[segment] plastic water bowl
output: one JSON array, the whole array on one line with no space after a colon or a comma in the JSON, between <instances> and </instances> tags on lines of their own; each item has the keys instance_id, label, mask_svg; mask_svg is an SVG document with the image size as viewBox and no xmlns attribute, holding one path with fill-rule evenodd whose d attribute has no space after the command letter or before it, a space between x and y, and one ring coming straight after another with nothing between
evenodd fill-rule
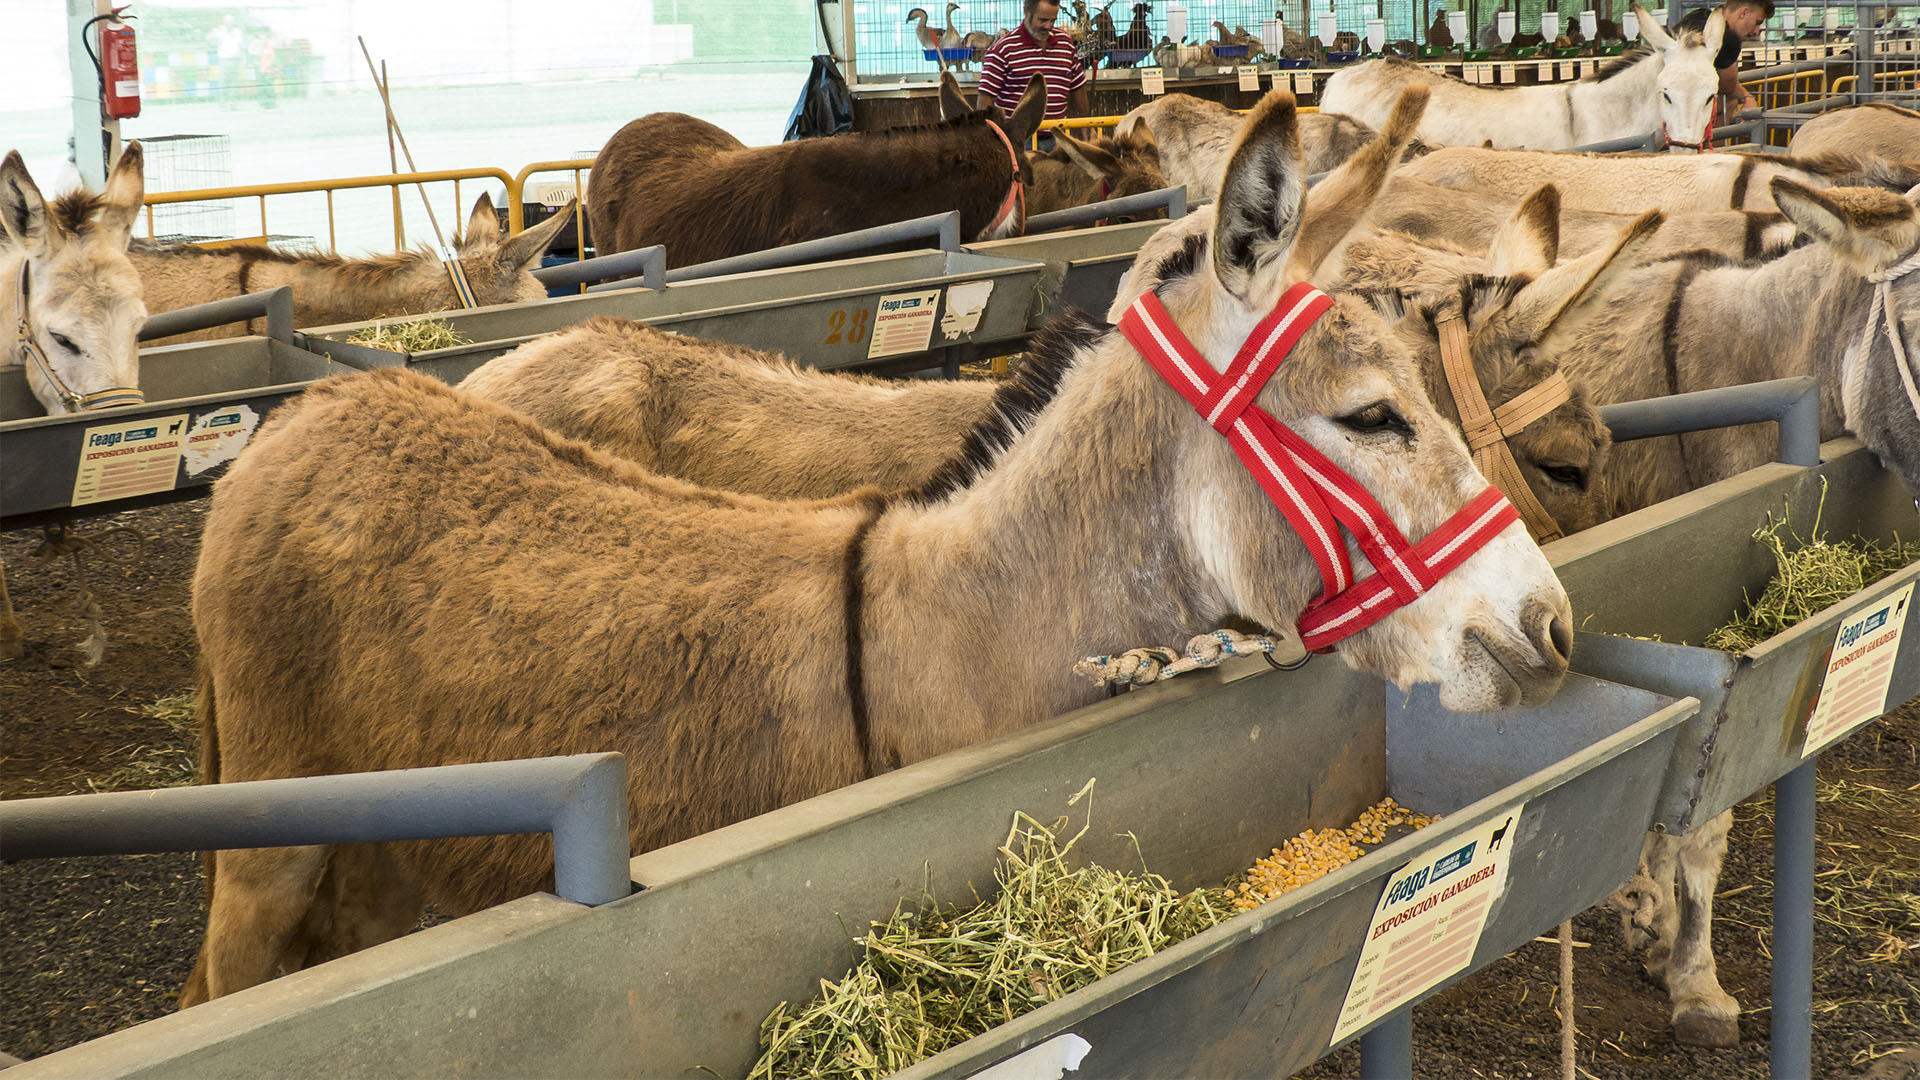
<instances>
[{"instance_id":1,"label":"plastic water bowl","mask_svg":"<svg viewBox=\"0 0 1920 1080\"><path fill-rule=\"evenodd\" d=\"M973 59L976 51L970 47L956 47L937 49L923 49L923 57L928 60L969 61Z\"/></svg>"},{"instance_id":2,"label":"plastic water bowl","mask_svg":"<svg viewBox=\"0 0 1920 1080\"><path fill-rule=\"evenodd\" d=\"M1329 63L1340 64L1354 62L1360 55L1358 51L1330 51L1326 53L1326 58Z\"/></svg>"},{"instance_id":3,"label":"plastic water bowl","mask_svg":"<svg viewBox=\"0 0 1920 1080\"><path fill-rule=\"evenodd\" d=\"M1310 59L1304 58L1281 58L1273 61L1279 69L1305 69L1311 65Z\"/></svg>"},{"instance_id":4,"label":"plastic water bowl","mask_svg":"<svg viewBox=\"0 0 1920 1080\"><path fill-rule=\"evenodd\" d=\"M1419 58L1429 59L1447 56L1451 50L1447 47L1426 45L1418 47L1416 51Z\"/></svg>"},{"instance_id":5,"label":"plastic water bowl","mask_svg":"<svg viewBox=\"0 0 1920 1080\"><path fill-rule=\"evenodd\" d=\"M1148 54L1150 50L1134 49L1113 49L1108 51L1107 56L1108 60L1113 63L1127 64L1136 63Z\"/></svg>"},{"instance_id":6,"label":"plastic water bowl","mask_svg":"<svg viewBox=\"0 0 1920 1080\"><path fill-rule=\"evenodd\" d=\"M1215 44L1212 50L1217 57L1230 58L1238 58L1245 57L1250 49L1245 45L1236 45Z\"/></svg>"}]
</instances>

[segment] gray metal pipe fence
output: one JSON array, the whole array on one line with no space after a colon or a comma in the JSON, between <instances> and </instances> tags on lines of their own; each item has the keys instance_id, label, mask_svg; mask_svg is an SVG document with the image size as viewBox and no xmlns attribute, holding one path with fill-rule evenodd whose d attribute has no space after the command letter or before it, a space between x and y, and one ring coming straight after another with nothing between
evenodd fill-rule
<instances>
[{"instance_id":1,"label":"gray metal pipe fence","mask_svg":"<svg viewBox=\"0 0 1920 1080\"><path fill-rule=\"evenodd\" d=\"M930 237L936 238L938 250L956 252L960 250L960 215L956 210L941 213L708 262L666 270L664 280L668 283L732 274L779 268L840 257L879 247ZM589 293L633 287L632 280L606 281L588 288Z\"/></svg>"},{"instance_id":2,"label":"gray metal pipe fence","mask_svg":"<svg viewBox=\"0 0 1920 1080\"><path fill-rule=\"evenodd\" d=\"M151 340L257 318L266 318L266 336L290 344L292 340L294 316L292 289L286 285L278 288L226 298L150 316L138 334L140 341Z\"/></svg>"},{"instance_id":3,"label":"gray metal pipe fence","mask_svg":"<svg viewBox=\"0 0 1920 1080\"><path fill-rule=\"evenodd\" d=\"M630 894L626 769L623 754L602 753L380 772L202 785L167 789L0 801L0 860L370 842L525 833L552 833L557 895L582 904L600 905Z\"/></svg>"},{"instance_id":4,"label":"gray metal pipe fence","mask_svg":"<svg viewBox=\"0 0 1920 1080\"><path fill-rule=\"evenodd\" d=\"M1809 467L1819 463L1820 422L1818 378L1799 376L1751 384L1705 390L1666 397L1604 406L1599 410L1602 421L1607 424L1615 441L1629 441L1757 422L1773 422L1779 425L1779 461Z\"/></svg>"},{"instance_id":5,"label":"gray metal pipe fence","mask_svg":"<svg viewBox=\"0 0 1920 1080\"><path fill-rule=\"evenodd\" d=\"M1070 208L1029 217L1026 221L1026 230L1029 234L1045 230L1090 224L1100 220L1165 208L1170 219L1182 218L1188 210L1185 184Z\"/></svg>"},{"instance_id":6,"label":"gray metal pipe fence","mask_svg":"<svg viewBox=\"0 0 1920 1080\"><path fill-rule=\"evenodd\" d=\"M640 271L639 280L648 289L663 289L666 285L666 248L660 244L648 247L559 264L534 271L533 276L546 286L553 287L587 284L618 279L624 285L631 285L635 270Z\"/></svg>"}]
</instances>

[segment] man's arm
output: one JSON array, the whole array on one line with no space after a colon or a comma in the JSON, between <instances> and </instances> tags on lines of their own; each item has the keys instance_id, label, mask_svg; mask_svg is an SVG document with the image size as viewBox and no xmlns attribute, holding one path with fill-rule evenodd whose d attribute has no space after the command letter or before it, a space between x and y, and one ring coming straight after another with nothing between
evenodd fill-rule
<instances>
[{"instance_id":1,"label":"man's arm","mask_svg":"<svg viewBox=\"0 0 1920 1080\"><path fill-rule=\"evenodd\" d=\"M1736 104L1735 112L1755 107L1755 103L1750 93L1740 83L1738 77L1738 63L1720 69L1720 79L1719 92L1730 101Z\"/></svg>"},{"instance_id":2,"label":"man's arm","mask_svg":"<svg viewBox=\"0 0 1920 1080\"><path fill-rule=\"evenodd\" d=\"M989 108L994 107L995 103L992 97L983 91L977 94L977 103L976 108L983 111Z\"/></svg>"},{"instance_id":3,"label":"man's arm","mask_svg":"<svg viewBox=\"0 0 1920 1080\"><path fill-rule=\"evenodd\" d=\"M1090 114L1090 95L1087 86L1083 85L1071 91L1068 96L1068 116L1086 116Z\"/></svg>"}]
</instances>

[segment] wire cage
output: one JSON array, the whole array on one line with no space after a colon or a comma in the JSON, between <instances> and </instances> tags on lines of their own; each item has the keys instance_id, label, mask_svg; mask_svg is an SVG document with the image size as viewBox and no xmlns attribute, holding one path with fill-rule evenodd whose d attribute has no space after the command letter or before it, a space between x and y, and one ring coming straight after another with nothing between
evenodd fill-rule
<instances>
[{"instance_id":1,"label":"wire cage","mask_svg":"<svg viewBox=\"0 0 1920 1080\"><path fill-rule=\"evenodd\" d=\"M143 138L145 190L157 193L232 186L232 162L230 140L227 135L179 134ZM159 239L175 239L195 242L234 236L235 211L231 200L152 206L152 234Z\"/></svg>"}]
</instances>

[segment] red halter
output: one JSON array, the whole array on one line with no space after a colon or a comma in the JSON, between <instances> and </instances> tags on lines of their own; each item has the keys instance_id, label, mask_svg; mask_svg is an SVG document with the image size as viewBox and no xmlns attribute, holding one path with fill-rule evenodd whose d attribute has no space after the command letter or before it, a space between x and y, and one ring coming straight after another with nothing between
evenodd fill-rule
<instances>
[{"instance_id":1,"label":"red halter","mask_svg":"<svg viewBox=\"0 0 1920 1080\"><path fill-rule=\"evenodd\" d=\"M1662 123L1662 137L1669 146L1678 146L1693 149L1697 154L1713 151L1713 133L1718 124L1721 110L1719 96L1716 92L1710 112L1709 119L1699 141L1692 143L1667 139L1667 126Z\"/></svg>"},{"instance_id":2,"label":"red halter","mask_svg":"<svg viewBox=\"0 0 1920 1080\"><path fill-rule=\"evenodd\" d=\"M998 124L988 118L987 125L1003 144L1009 154L1012 176L1010 187L997 210L995 216L981 235L989 236L994 232L1014 214L1017 208L1023 224L1025 217L1025 189L1021 181L1019 157L1010 139Z\"/></svg>"},{"instance_id":3,"label":"red halter","mask_svg":"<svg viewBox=\"0 0 1920 1080\"><path fill-rule=\"evenodd\" d=\"M1247 339L1225 373L1217 374L1181 333L1154 293L1143 294L1123 316L1118 326L1154 369L1228 439L1238 456L1307 545L1319 568L1324 590L1300 615L1298 629L1306 649L1323 652L1420 596L1519 517L1497 488L1489 486L1418 544L1409 544L1387 515L1356 481L1295 433L1252 403L1299 338L1334 301L1307 283L1293 285ZM1341 530L1345 526L1377 572L1356 583Z\"/></svg>"}]
</instances>

